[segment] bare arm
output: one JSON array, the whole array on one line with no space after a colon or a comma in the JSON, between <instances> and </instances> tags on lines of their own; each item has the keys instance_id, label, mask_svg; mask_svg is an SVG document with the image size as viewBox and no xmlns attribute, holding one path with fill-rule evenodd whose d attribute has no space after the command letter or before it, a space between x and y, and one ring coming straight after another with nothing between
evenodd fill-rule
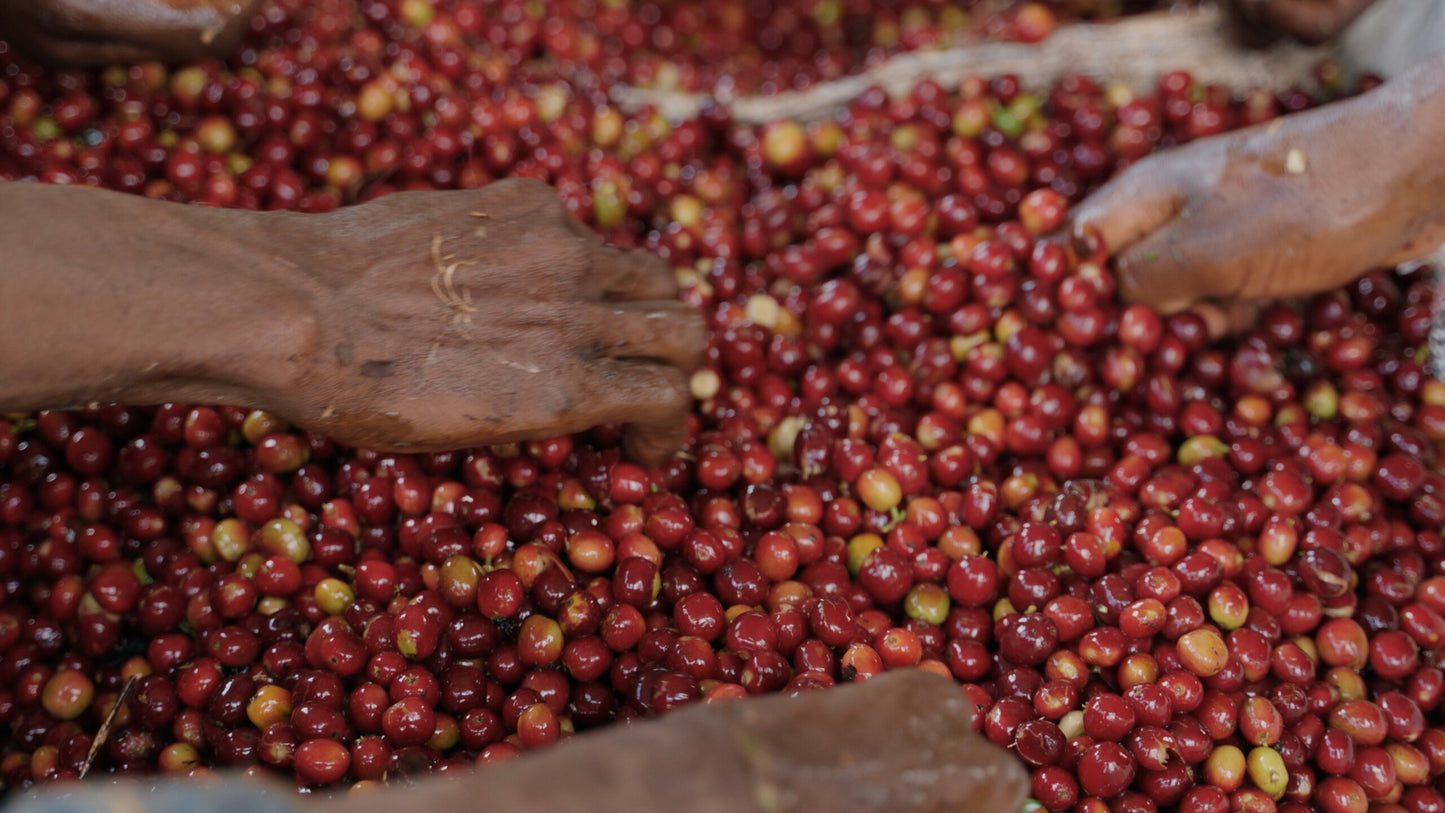
<instances>
[{"instance_id":1,"label":"bare arm","mask_svg":"<svg viewBox=\"0 0 1445 813\"><path fill-rule=\"evenodd\" d=\"M566 215L552 190L536 182L504 181L476 191L399 194L323 215L229 211L159 202L109 192L21 183L0 184L0 245L7 246L0 293L0 409L19 410L107 401L227 403L266 409L349 444L402 451L453 448L575 432L603 423L629 424L628 446L635 456L651 463L673 453L685 439L686 377L703 351L701 316L677 301L671 269L651 255L611 248Z\"/></svg>"},{"instance_id":2,"label":"bare arm","mask_svg":"<svg viewBox=\"0 0 1445 813\"><path fill-rule=\"evenodd\" d=\"M153 59L178 61L227 56L240 42L253 14L263 0L0 0L0 34L40 59L57 64L76 65L109 64Z\"/></svg>"},{"instance_id":3,"label":"bare arm","mask_svg":"<svg viewBox=\"0 0 1445 813\"><path fill-rule=\"evenodd\" d=\"M267 381L290 363L285 357L315 327L306 308L315 295L315 281L278 253L257 251L273 233L296 226L296 215L242 213L175 205L91 189L15 182L0 184L0 244L5 246L5 267L0 283L0 408L9 411L73 406L112 401L147 403L159 400L228 401L254 400L253 390L279 382Z\"/></svg>"}]
</instances>

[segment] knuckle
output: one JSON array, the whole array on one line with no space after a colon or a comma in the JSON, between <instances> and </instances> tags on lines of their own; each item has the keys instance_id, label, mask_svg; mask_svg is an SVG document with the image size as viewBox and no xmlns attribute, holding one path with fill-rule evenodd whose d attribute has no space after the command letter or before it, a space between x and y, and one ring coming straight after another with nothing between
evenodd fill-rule
<instances>
[{"instance_id":1,"label":"knuckle","mask_svg":"<svg viewBox=\"0 0 1445 813\"><path fill-rule=\"evenodd\" d=\"M555 214L563 210L551 187L535 178L509 177L495 181L481 189L480 193L490 205L489 215L500 220L515 220L528 221L535 224L550 224L555 218Z\"/></svg>"},{"instance_id":2,"label":"knuckle","mask_svg":"<svg viewBox=\"0 0 1445 813\"><path fill-rule=\"evenodd\" d=\"M565 250L556 271L565 274L570 283L576 287L578 294L589 300L597 298L598 278L599 274L597 265L587 246L575 241L565 243Z\"/></svg>"},{"instance_id":3,"label":"knuckle","mask_svg":"<svg viewBox=\"0 0 1445 813\"><path fill-rule=\"evenodd\" d=\"M637 261L649 275L657 279L669 298L677 296L680 290L676 277L670 264L656 255L646 252L637 252L641 255Z\"/></svg>"},{"instance_id":4,"label":"knuckle","mask_svg":"<svg viewBox=\"0 0 1445 813\"><path fill-rule=\"evenodd\" d=\"M635 394L644 410L637 414L637 420L642 423L653 424L670 422L687 411L691 406L690 396L687 387L687 377L681 370L668 365L642 361L630 363L636 384Z\"/></svg>"},{"instance_id":5,"label":"knuckle","mask_svg":"<svg viewBox=\"0 0 1445 813\"><path fill-rule=\"evenodd\" d=\"M667 368L659 371L660 379L660 401L664 415L673 416L683 414L690 408L691 400L687 385L687 377L679 370L675 368Z\"/></svg>"},{"instance_id":6,"label":"knuckle","mask_svg":"<svg viewBox=\"0 0 1445 813\"><path fill-rule=\"evenodd\" d=\"M549 188L543 183L535 178L513 176L497 180L492 184L493 188L506 191L522 196L536 196L544 194Z\"/></svg>"}]
</instances>

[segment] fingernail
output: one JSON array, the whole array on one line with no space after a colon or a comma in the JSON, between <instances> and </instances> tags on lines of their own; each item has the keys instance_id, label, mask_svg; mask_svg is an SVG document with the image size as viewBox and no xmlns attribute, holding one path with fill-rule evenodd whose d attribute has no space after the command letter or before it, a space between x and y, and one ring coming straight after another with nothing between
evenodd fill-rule
<instances>
[{"instance_id":1,"label":"fingernail","mask_svg":"<svg viewBox=\"0 0 1445 813\"><path fill-rule=\"evenodd\" d=\"M1096 261L1104 254L1106 250L1101 232L1093 223L1077 223L1074 228L1071 237L1072 246L1076 254L1082 259Z\"/></svg>"}]
</instances>

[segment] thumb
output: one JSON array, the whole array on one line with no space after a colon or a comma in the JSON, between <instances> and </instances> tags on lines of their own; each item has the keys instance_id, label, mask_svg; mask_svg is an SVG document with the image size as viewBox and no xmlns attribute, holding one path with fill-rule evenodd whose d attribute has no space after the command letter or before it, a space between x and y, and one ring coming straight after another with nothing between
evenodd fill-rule
<instances>
[{"instance_id":1,"label":"thumb","mask_svg":"<svg viewBox=\"0 0 1445 813\"><path fill-rule=\"evenodd\" d=\"M1091 233L1097 235L1111 254L1118 254L1155 232L1173 219L1183 205L1184 195L1180 188L1167 180L1168 176L1147 160L1136 165L1098 189L1072 210L1068 225L1074 237L1079 238Z\"/></svg>"}]
</instances>

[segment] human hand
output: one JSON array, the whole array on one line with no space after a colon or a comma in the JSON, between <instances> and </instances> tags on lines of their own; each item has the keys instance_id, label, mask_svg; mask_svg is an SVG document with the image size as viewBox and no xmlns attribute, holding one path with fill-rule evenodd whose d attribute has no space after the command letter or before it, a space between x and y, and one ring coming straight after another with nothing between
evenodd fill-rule
<instances>
[{"instance_id":1,"label":"human hand","mask_svg":"<svg viewBox=\"0 0 1445 813\"><path fill-rule=\"evenodd\" d=\"M974 731L976 711L952 679L920 670L894 670L863 682L794 695L776 694L719 702L700 702L653 719L598 729L478 770L443 772L361 792L299 795L263 774L235 773L204 781L121 779L49 784L15 796L6 813L57 813L76 810L121 811L249 810L267 813L385 813L400 809L472 809L484 797L490 810L585 810L603 813L738 813L742 811L829 811L833 813L1009 813L1023 808L1030 781L1023 762Z\"/></svg>"},{"instance_id":2,"label":"human hand","mask_svg":"<svg viewBox=\"0 0 1445 813\"><path fill-rule=\"evenodd\" d=\"M0 0L0 36L48 63L72 65L108 64L155 59L173 61L226 56L236 47L262 0Z\"/></svg>"},{"instance_id":3,"label":"human hand","mask_svg":"<svg viewBox=\"0 0 1445 813\"><path fill-rule=\"evenodd\" d=\"M1309 44L1318 44L1332 39L1344 30L1372 4L1375 0L1226 0L1225 8L1242 27L1268 35L1284 34Z\"/></svg>"},{"instance_id":4,"label":"human hand","mask_svg":"<svg viewBox=\"0 0 1445 813\"><path fill-rule=\"evenodd\" d=\"M862 682L820 690L693 704L651 719L589 731L542 750L476 771L425 778L399 789L309 801L305 813L383 813L401 804L420 809L458 809L483 796L494 809L659 813L684 809L693 813L738 813L742 811L829 811L835 813L900 813L904 812L1005 813L1021 810L1028 792L1029 776L1022 761L974 731L977 711L952 679L920 670L894 670Z\"/></svg>"},{"instance_id":5,"label":"human hand","mask_svg":"<svg viewBox=\"0 0 1445 813\"><path fill-rule=\"evenodd\" d=\"M954 680L919 669L885 672L862 683L720 705L717 717L729 716L729 738L744 759L757 797L777 799L776 807L759 804L762 809L850 811L856 813L911 811L1010 812L1023 809L1029 783L1024 763L1014 754L989 742L973 727L986 709L975 707ZM699 720L711 710L704 708L692 718Z\"/></svg>"},{"instance_id":6,"label":"human hand","mask_svg":"<svg viewBox=\"0 0 1445 813\"><path fill-rule=\"evenodd\" d=\"M655 464L678 449L685 440L689 373L700 360L704 342L702 316L678 300L672 269L653 255L610 247L565 212L552 189L534 181L505 180L476 191L399 193L324 215L296 216L274 231L278 245L293 244L302 270L315 276L308 336L285 377L256 391L253 400L303 426L353 445L386 450L450 449L576 432L604 423L626 423L625 447L636 459Z\"/></svg>"},{"instance_id":7,"label":"human hand","mask_svg":"<svg viewBox=\"0 0 1445 813\"><path fill-rule=\"evenodd\" d=\"M1121 295L1171 313L1205 300L1228 304L1306 295L1334 288L1371 270L1422 257L1445 241L1445 209L1440 203L1445 184L1429 144L1438 115L1424 102L1418 76L1369 94L1231 134L1201 140L1144 159L1094 193L1072 213L1076 233L1095 232L1114 257Z\"/></svg>"}]
</instances>

